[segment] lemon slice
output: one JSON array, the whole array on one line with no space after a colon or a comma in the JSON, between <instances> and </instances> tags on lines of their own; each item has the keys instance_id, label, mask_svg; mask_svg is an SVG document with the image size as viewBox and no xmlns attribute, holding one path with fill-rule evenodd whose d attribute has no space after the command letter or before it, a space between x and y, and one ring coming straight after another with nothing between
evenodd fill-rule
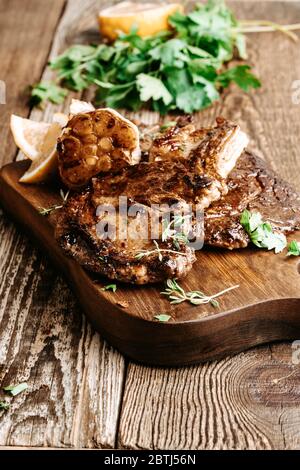
<instances>
[{"instance_id":1,"label":"lemon slice","mask_svg":"<svg viewBox=\"0 0 300 470\"><path fill-rule=\"evenodd\" d=\"M58 163L57 162L57 155L56 150L52 150L51 154L45 159L44 157L40 157L33 161L30 167L19 180L20 182L25 183L40 183L47 180L55 171L57 168Z\"/></svg>"},{"instance_id":2,"label":"lemon slice","mask_svg":"<svg viewBox=\"0 0 300 470\"><path fill-rule=\"evenodd\" d=\"M37 122L14 115L12 115L10 125L13 136L16 144L18 148L20 148L27 158L34 160L39 157L43 148L44 142L47 135L52 125L51 123Z\"/></svg>"},{"instance_id":3,"label":"lemon slice","mask_svg":"<svg viewBox=\"0 0 300 470\"><path fill-rule=\"evenodd\" d=\"M20 182L27 183L38 183L46 180L49 176L57 167L57 161L56 146L57 140L61 132L61 125L55 122L48 125L48 129L46 133L43 134L43 139L40 141L38 146L33 147L35 151L35 156L30 167L20 179ZM32 126L33 122L30 122L29 126L31 129L31 136L35 142L38 135L39 139L41 134L38 133L39 128L36 127L37 131L36 135L32 130L35 126ZM41 127L45 125L45 123L35 123L40 125ZM24 142L22 141L21 143L24 148ZM20 146L22 150L24 149ZM16 132L20 132L20 130Z\"/></svg>"},{"instance_id":4,"label":"lemon slice","mask_svg":"<svg viewBox=\"0 0 300 470\"><path fill-rule=\"evenodd\" d=\"M138 28L138 34L142 37L150 36L161 31L169 29L168 17L176 11L184 12L183 6L177 3L173 3L162 5L155 3L140 3L140 4L129 1L125 1L100 11L99 16L99 21L100 31L103 37L107 37L109 40L113 40L117 38L120 32L129 33L132 26L136 25Z\"/></svg>"}]
</instances>

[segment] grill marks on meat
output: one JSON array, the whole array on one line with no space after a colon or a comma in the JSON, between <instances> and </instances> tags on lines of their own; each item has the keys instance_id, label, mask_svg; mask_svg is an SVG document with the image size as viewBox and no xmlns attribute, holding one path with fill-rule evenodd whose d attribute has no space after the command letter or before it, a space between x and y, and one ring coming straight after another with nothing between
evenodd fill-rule
<instances>
[{"instance_id":1,"label":"grill marks on meat","mask_svg":"<svg viewBox=\"0 0 300 470\"><path fill-rule=\"evenodd\" d=\"M173 159L161 158L157 162L152 149L152 162L124 168L117 174L93 178L90 188L70 198L62 213L56 232L56 236L64 250L88 269L105 275L110 278L140 284L160 281L172 277L183 277L191 268L195 258L194 250L184 244L180 244L180 249L175 250L172 241L164 242L158 239L159 247L164 250L178 251L180 253L163 252L161 261L157 252L138 260L135 255L142 250L153 250L155 247L149 233L137 240L131 235L135 233L136 225L140 223L140 230L145 225L143 220L138 220L139 216L130 218L126 216L129 226L127 240L120 239L120 223L116 222L116 239L102 239L97 231L99 220L96 213L97 207L109 203L114 207L118 217L118 208L119 196L126 195L131 205L138 203L150 219L154 216L151 205L160 204L176 205L182 208L189 204L197 204L198 209L204 209L228 191L224 180L229 170L235 163L247 140L236 125L218 119L217 126L211 129L196 131L191 124L182 123L176 127L176 138L179 142L184 134L184 143L189 145L189 151L185 148L181 156ZM160 137L159 149L167 145ZM166 137L166 143L170 136L170 132Z\"/></svg>"},{"instance_id":2,"label":"grill marks on meat","mask_svg":"<svg viewBox=\"0 0 300 470\"><path fill-rule=\"evenodd\" d=\"M122 218L122 223L127 222L127 239L120 238L121 228L119 224L118 197L100 197L94 195L95 189L93 186L87 190L70 198L66 207L62 213L56 229L56 237L66 253L73 257L88 270L104 275L111 279L138 284L151 283L174 277L182 277L190 270L196 258L193 250L182 243L178 251L182 254L162 251L160 260L157 251L140 259L136 259L136 254L143 250L155 251L155 246L150 237L150 226L145 225L148 218L153 217L148 206L138 205L139 211L136 216ZM95 202L99 204L113 204L116 209L116 218L110 222L117 221L116 232L116 239L112 239L100 237L96 227L99 222L96 212ZM171 242L160 242L159 245L162 250L175 250ZM135 233L140 233L141 237L136 240ZM105 223L110 220L106 217L102 219Z\"/></svg>"},{"instance_id":3,"label":"grill marks on meat","mask_svg":"<svg viewBox=\"0 0 300 470\"><path fill-rule=\"evenodd\" d=\"M238 127L223 120L218 120L216 128L196 130L189 120L184 120L160 136L146 149L149 154L149 162L121 169L118 173L94 178L88 188L70 198L62 211L56 231L56 237L65 251L87 269L104 275L109 278L137 284L142 284L160 281L168 278L183 277L191 268L196 258L192 249L183 244L179 245L181 254L164 252L161 261L156 252L137 260L136 255L140 250L154 250L153 240L146 236L138 240L131 237L137 227L144 228L144 220L140 215L128 218L128 239L120 240L121 227L116 226L117 238L113 240L99 238L97 227L99 219L96 214L96 209L99 205L109 203L115 208L118 216L119 196L126 195L130 205L140 204L140 210L152 219L154 215L150 206L154 204L176 204L180 207L197 202L205 211L205 243L217 247L231 249L246 247L250 241L240 222L240 216L244 209L260 212L264 220L269 221L274 229L286 233L300 229L300 196L285 182L274 173L263 160L246 151L238 158L247 142L247 138ZM174 250L171 242L163 243L157 238L160 248Z\"/></svg>"},{"instance_id":4,"label":"grill marks on meat","mask_svg":"<svg viewBox=\"0 0 300 470\"><path fill-rule=\"evenodd\" d=\"M155 139L149 154L149 162L179 162L184 165L185 169L184 181L188 187L192 189L194 193L194 202L198 204L199 210L207 208L212 202L217 200L223 195L227 193L227 186L225 180L230 172L234 167L238 159L248 142L246 134L241 131L239 126L229 122L221 118L217 118L217 125L213 128L196 130L193 124L189 123L180 127L180 125L175 126L166 131L163 135Z\"/></svg>"},{"instance_id":5,"label":"grill marks on meat","mask_svg":"<svg viewBox=\"0 0 300 470\"><path fill-rule=\"evenodd\" d=\"M205 243L217 247L232 249L246 247L250 242L249 238L240 223L240 217L243 210L247 209L251 211L261 213L263 219L270 222L274 229L286 233L300 229L300 196L291 186L276 175L263 160L249 152L244 152L238 161L236 167L231 173L227 182L228 194L217 202L213 203L205 213Z\"/></svg>"},{"instance_id":6,"label":"grill marks on meat","mask_svg":"<svg viewBox=\"0 0 300 470\"><path fill-rule=\"evenodd\" d=\"M161 136L155 139L149 154L149 162L165 160L172 161L192 160L193 163L197 162L197 166L196 170L200 173L206 172L217 178L226 178L230 172L234 167L237 160L248 143L248 139L245 133L241 131L239 126L219 117L216 121L218 126L212 128L196 129L192 123L179 120L176 126L170 128Z\"/></svg>"}]
</instances>

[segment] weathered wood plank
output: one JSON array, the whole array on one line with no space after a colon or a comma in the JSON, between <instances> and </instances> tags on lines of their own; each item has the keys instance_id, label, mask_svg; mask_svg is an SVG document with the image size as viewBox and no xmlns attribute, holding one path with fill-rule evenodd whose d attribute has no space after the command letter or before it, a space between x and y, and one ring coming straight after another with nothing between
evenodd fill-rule
<instances>
[{"instance_id":1,"label":"weathered wood plank","mask_svg":"<svg viewBox=\"0 0 300 470\"><path fill-rule=\"evenodd\" d=\"M1 37L0 60L1 67L0 72L0 79L6 83L6 104L0 104L0 124L1 134L0 165L11 161L16 153L16 148L9 130L9 119L12 112L26 117L29 113L27 88L33 83L38 81L47 60L54 32L64 6L65 0L53 0L50 7L39 0L9 0L0 0L0 25Z\"/></svg>"},{"instance_id":2,"label":"weathered wood plank","mask_svg":"<svg viewBox=\"0 0 300 470\"><path fill-rule=\"evenodd\" d=\"M300 380L298 366L291 363L292 349L283 344L253 350L235 357L197 367L174 369L151 369L130 363L126 384L119 438L119 444L121 448L164 449L275 449L300 448L300 412L299 408L300 392Z\"/></svg>"},{"instance_id":3,"label":"weathered wood plank","mask_svg":"<svg viewBox=\"0 0 300 470\"><path fill-rule=\"evenodd\" d=\"M4 289L0 298L2 305L1 336L0 383L4 385L12 381L28 380L29 390L14 400L11 411L1 417L0 444L19 446L113 446L117 423L117 411L120 402L124 368L124 362L120 355L110 350L86 324L65 284L47 262L16 231L4 217L1 228L3 246L0 261ZM199 367L176 369L150 369L131 364L129 368L119 434L119 446L133 448L250 448L256 445L261 448L280 447L299 447L299 414L296 409L299 393L297 370L290 365L290 345L271 346L272 358L267 347L223 361ZM289 177L296 177L290 165L277 158L290 152L297 163L296 154L289 142L277 139L280 134L279 120L271 115L272 108L279 111L278 84L272 74L272 84L267 95L265 90L249 97L233 89L225 97L225 104L203 113L200 118L201 122L210 122L215 114L223 113L242 122L258 146ZM96 30L90 30L90 19L96 4L92 1L88 9L85 2L75 3L66 12L53 47L53 55L72 42L78 33L76 18L80 18L80 28L86 32L80 38L93 36ZM282 46L281 66L289 59L292 45L283 36L268 36L266 49L254 45L251 55L256 61L256 54L264 54L262 67L269 67L273 51ZM284 130L288 124L290 134L297 130L297 109L288 109L285 104L285 112L292 113L295 122L287 122L292 114L284 114ZM280 21L291 20L285 15L289 8L268 6L274 20L279 10ZM48 105L43 113L34 110L33 117L50 119L54 108ZM267 114L275 121L274 128L264 127ZM248 18L256 14L249 5ZM270 391L270 382L276 386L275 392ZM296 79L299 75L298 68L294 68ZM276 97L270 93L275 85ZM289 88L285 88L285 96L289 97ZM264 109L259 105L264 98Z\"/></svg>"},{"instance_id":4,"label":"weathered wood plank","mask_svg":"<svg viewBox=\"0 0 300 470\"><path fill-rule=\"evenodd\" d=\"M297 366L293 366L291 357L292 351L290 344L285 343L251 351L226 360L196 367L176 369L147 368L133 364L129 365L125 386L125 392L119 430L118 445L123 448L170 449L261 449L277 448L294 449L300 447L300 415L298 407L300 396L300 376ZM223 115L239 122L251 137L251 148L261 153L284 177L298 185L300 181L300 165L298 153L298 139L300 134L299 105L292 103L292 81L300 78L299 45L278 33L265 33L258 35L249 35L250 59L263 83L262 89L249 94L244 94L234 87L227 91L222 102L198 115L198 120L203 124L210 124L216 115ZM284 24L300 22L300 2L252 2L230 2L240 19L266 18Z\"/></svg>"},{"instance_id":5,"label":"weathered wood plank","mask_svg":"<svg viewBox=\"0 0 300 470\"><path fill-rule=\"evenodd\" d=\"M29 386L28 390L13 400L9 412L0 414L0 445L13 446L84 447L92 448L114 447L124 375L124 359L104 342L91 328L83 316L65 282L22 233L1 213L0 228L1 240L0 257L1 283L0 296L0 386L27 380ZM91 0L77 2L69 1L54 38L50 57L54 56L76 41L78 35L85 34L90 25L95 25L91 33L96 34L96 23L94 18L99 2ZM42 33L36 25L38 19L31 5L31 13L26 24L27 28L36 33L27 37L48 54L48 49L41 40ZM34 110L30 115L35 119L50 120L57 107L48 104L44 110ZM33 74L25 71L15 88L19 91L27 79L33 81ZM14 23L13 11L8 11L3 21ZM56 17L52 10L57 10L60 3L56 0L51 6L51 16ZM7 113L21 111L12 103ZM42 78L50 78L51 74L47 68ZM35 77L40 78L43 60ZM49 12L45 15L44 4L43 13L49 20ZM41 7L36 10L41 15Z\"/></svg>"},{"instance_id":6,"label":"weathered wood plank","mask_svg":"<svg viewBox=\"0 0 300 470\"><path fill-rule=\"evenodd\" d=\"M37 446L68 446L97 447L114 445L115 431L122 386L123 366L123 359L100 339L87 323L76 304L73 296L66 285L49 263L42 258L27 241L18 235L7 221L3 219L1 236L5 227L4 250L1 254L1 277L4 281L0 298L1 302L0 379L1 386L26 380L29 386L28 391L13 400L10 411L1 416L0 439L1 444ZM10 244L15 254L11 258Z\"/></svg>"}]
</instances>

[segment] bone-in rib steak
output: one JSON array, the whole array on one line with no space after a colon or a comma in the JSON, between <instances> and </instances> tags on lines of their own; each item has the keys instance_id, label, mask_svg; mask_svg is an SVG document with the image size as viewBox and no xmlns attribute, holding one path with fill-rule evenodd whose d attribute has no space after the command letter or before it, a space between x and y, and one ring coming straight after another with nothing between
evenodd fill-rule
<instances>
[{"instance_id":1,"label":"bone-in rib steak","mask_svg":"<svg viewBox=\"0 0 300 470\"><path fill-rule=\"evenodd\" d=\"M99 176L93 179L89 188L70 198L62 213L56 232L56 236L64 250L86 268L105 275L110 278L140 284L160 281L172 277L183 277L190 269L196 258L193 249L181 242L175 251L172 240L162 242L160 238L155 240L162 253L155 249L156 245L147 232L145 236L138 240L131 235L136 232L133 228L140 226L139 231L143 229L143 220L139 214L135 217L122 216L128 223L127 239L119 239L120 225L118 202L120 196L127 196L130 207L137 203L141 205L141 211L153 218L152 204L166 204L184 207L189 203L198 205L198 209L204 209L227 192L226 178L247 143L247 137L240 130L238 126L219 119L215 128L196 131L191 125L170 129L161 140L154 145L164 154L171 139L176 135L176 142L183 142L175 159L156 157L153 148L151 152L151 162L125 168L115 175ZM113 239L103 238L97 230L99 219L96 209L108 204L114 207L117 216L114 223L117 236ZM140 258L136 255L146 250L151 253Z\"/></svg>"}]
</instances>

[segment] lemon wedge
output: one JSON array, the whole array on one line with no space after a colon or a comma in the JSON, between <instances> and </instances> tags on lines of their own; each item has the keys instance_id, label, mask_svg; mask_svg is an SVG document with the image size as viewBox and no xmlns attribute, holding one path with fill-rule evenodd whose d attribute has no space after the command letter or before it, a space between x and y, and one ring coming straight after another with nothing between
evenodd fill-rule
<instances>
[{"instance_id":1,"label":"lemon wedge","mask_svg":"<svg viewBox=\"0 0 300 470\"><path fill-rule=\"evenodd\" d=\"M136 3L129 1L125 1L100 11L99 16L99 23L101 35L112 41L117 38L120 32L129 33L132 26L136 25L138 28L138 34L142 37L153 35L161 31L169 29L168 17L176 11L183 12L183 6L178 3L163 4L151 3Z\"/></svg>"},{"instance_id":2,"label":"lemon wedge","mask_svg":"<svg viewBox=\"0 0 300 470\"><path fill-rule=\"evenodd\" d=\"M39 154L32 162L30 167L20 179L19 181L25 183L39 183L48 179L49 176L54 172L58 165L57 155L56 150L56 146L57 140L60 135L62 130L60 124L54 122L50 126L41 146L39 150Z\"/></svg>"},{"instance_id":3,"label":"lemon wedge","mask_svg":"<svg viewBox=\"0 0 300 470\"><path fill-rule=\"evenodd\" d=\"M17 147L21 149L25 156L31 160L34 160L39 157L43 149L45 139L47 135L51 131L52 123L37 122L14 115L12 114L10 124L11 130Z\"/></svg>"},{"instance_id":4,"label":"lemon wedge","mask_svg":"<svg viewBox=\"0 0 300 470\"><path fill-rule=\"evenodd\" d=\"M21 177L20 181L28 183L35 183L44 181L57 166L56 143L62 131L62 126L57 122L49 123L37 122L14 115L11 115L11 129L16 145L20 148L27 158L32 159L32 164L25 174Z\"/></svg>"}]
</instances>

